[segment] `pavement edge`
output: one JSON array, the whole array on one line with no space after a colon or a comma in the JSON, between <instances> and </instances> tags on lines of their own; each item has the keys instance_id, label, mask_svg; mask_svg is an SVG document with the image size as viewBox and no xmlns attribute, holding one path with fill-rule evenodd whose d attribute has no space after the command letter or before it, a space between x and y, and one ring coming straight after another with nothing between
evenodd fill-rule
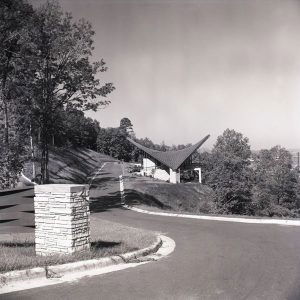
<instances>
[{"instance_id":1,"label":"pavement edge","mask_svg":"<svg viewBox=\"0 0 300 300\"><path fill-rule=\"evenodd\" d=\"M148 255L157 252L162 245L162 241L161 237L157 234L156 240L153 244L145 248L139 250L128 252L124 254L101 258L100 259L86 260L64 264L42 267L38 267L29 269L12 271L0 274L0 295L1 293L1 288L9 284L13 284L22 281L30 280L35 279L42 279L59 278L69 273L103 268L106 267L123 263L129 263L133 259L137 259Z\"/></svg>"},{"instance_id":2,"label":"pavement edge","mask_svg":"<svg viewBox=\"0 0 300 300\"><path fill-rule=\"evenodd\" d=\"M132 206L123 203L123 207L126 209L141 213L152 215L163 216L194 219L203 220L219 221L228 222L245 223L250 224L262 224L289 226L300 226L300 220L274 219L254 218L232 217L215 216L193 215L183 214L177 213L155 212L142 209Z\"/></svg>"}]
</instances>

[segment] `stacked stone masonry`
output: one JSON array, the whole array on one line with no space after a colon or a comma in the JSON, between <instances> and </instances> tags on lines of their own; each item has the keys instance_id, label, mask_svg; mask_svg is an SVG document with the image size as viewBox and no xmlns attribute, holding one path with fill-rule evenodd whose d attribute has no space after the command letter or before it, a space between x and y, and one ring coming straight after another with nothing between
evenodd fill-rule
<instances>
[{"instance_id":1,"label":"stacked stone masonry","mask_svg":"<svg viewBox=\"0 0 300 300\"><path fill-rule=\"evenodd\" d=\"M50 184L46 185L39 185L35 186L35 196L34 200L35 218L35 232L36 254L39 255L62 254L69 254L90 249L90 219L88 187L84 185L60 184Z\"/></svg>"}]
</instances>

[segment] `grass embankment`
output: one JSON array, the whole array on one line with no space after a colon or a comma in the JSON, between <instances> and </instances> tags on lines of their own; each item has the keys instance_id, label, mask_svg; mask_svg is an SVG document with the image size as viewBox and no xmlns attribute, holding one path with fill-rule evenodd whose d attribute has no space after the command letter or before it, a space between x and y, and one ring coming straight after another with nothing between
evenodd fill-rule
<instances>
[{"instance_id":1,"label":"grass embankment","mask_svg":"<svg viewBox=\"0 0 300 300\"><path fill-rule=\"evenodd\" d=\"M88 183L90 176L100 167L102 163L109 161L116 161L112 157L99 153L89 149L83 148L70 148L66 149L60 148L51 148L49 156L49 169L50 183L76 183L81 184ZM33 176L32 171L32 163L28 162L25 166L24 173L28 178L32 179ZM36 174L40 174L40 167L38 163L35 163L36 170Z\"/></svg>"},{"instance_id":2,"label":"grass embankment","mask_svg":"<svg viewBox=\"0 0 300 300\"><path fill-rule=\"evenodd\" d=\"M173 184L150 178L131 175L126 178L125 186L126 192L126 203L137 205L144 205L156 208L181 212L202 213L211 213L214 208L213 193L212 189L199 183L185 183Z\"/></svg>"},{"instance_id":3,"label":"grass embankment","mask_svg":"<svg viewBox=\"0 0 300 300\"><path fill-rule=\"evenodd\" d=\"M35 256L34 233L23 233L6 235L0 236L0 273L16 270L26 269L36 267L41 267L83 260L93 259L122 254L127 252L145 248L151 245L156 239L154 233L149 231L134 228L103 220L92 216L91 219L91 250L70 255L53 255L44 257L42 256Z\"/></svg>"}]
</instances>

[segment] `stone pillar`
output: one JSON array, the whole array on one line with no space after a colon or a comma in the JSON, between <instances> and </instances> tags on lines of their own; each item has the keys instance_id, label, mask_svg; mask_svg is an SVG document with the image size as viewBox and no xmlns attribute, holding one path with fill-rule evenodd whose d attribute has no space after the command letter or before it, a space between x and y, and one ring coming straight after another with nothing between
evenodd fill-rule
<instances>
[{"instance_id":1,"label":"stone pillar","mask_svg":"<svg viewBox=\"0 0 300 300\"><path fill-rule=\"evenodd\" d=\"M170 168L170 183L180 183L180 170L178 169L177 171Z\"/></svg>"},{"instance_id":2,"label":"stone pillar","mask_svg":"<svg viewBox=\"0 0 300 300\"><path fill-rule=\"evenodd\" d=\"M36 255L62 254L69 254L90 249L90 220L88 187L84 185L66 184L49 184L47 185L35 185L35 192L34 204L35 214L35 231Z\"/></svg>"}]
</instances>

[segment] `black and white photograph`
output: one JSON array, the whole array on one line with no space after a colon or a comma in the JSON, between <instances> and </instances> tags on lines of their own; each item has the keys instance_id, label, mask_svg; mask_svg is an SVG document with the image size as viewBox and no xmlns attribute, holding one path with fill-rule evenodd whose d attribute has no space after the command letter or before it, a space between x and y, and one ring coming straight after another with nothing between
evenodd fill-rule
<instances>
[{"instance_id":1,"label":"black and white photograph","mask_svg":"<svg viewBox=\"0 0 300 300\"><path fill-rule=\"evenodd\" d=\"M10 300L300 300L300 0L0 0L0 300Z\"/></svg>"}]
</instances>

